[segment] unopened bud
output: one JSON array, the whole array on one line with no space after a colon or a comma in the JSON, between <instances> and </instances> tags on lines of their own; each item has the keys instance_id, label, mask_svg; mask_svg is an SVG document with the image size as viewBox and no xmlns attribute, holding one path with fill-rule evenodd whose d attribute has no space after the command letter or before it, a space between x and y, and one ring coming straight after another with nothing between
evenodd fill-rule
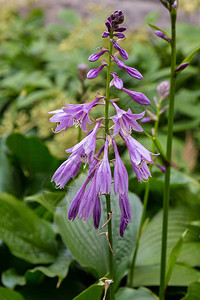
<instances>
[{"instance_id":1,"label":"unopened bud","mask_svg":"<svg viewBox=\"0 0 200 300\"><path fill-rule=\"evenodd\" d=\"M183 70L190 64L188 62L184 62L186 63L182 63L178 68L176 68L175 72L178 72Z\"/></svg>"},{"instance_id":2,"label":"unopened bud","mask_svg":"<svg viewBox=\"0 0 200 300\"><path fill-rule=\"evenodd\" d=\"M162 100L166 99L167 98L169 94L170 84L168 81L164 81L160 83L157 88L157 92L160 97L161 95Z\"/></svg>"},{"instance_id":3,"label":"unopened bud","mask_svg":"<svg viewBox=\"0 0 200 300\"><path fill-rule=\"evenodd\" d=\"M159 37L171 43L171 39L162 32L162 31L157 30L153 32Z\"/></svg>"}]
</instances>

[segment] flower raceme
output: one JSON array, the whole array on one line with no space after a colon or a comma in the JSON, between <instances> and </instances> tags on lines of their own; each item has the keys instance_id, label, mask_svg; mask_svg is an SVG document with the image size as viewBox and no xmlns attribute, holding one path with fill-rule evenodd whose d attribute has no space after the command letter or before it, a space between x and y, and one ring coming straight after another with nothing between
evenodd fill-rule
<instances>
[{"instance_id":1,"label":"flower raceme","mask_svg":"<svg viewBox=\"0 0 200 300\"><path fill-rule=\"evenodd\" d=\"M77 217L88 221L93 214L94 227L97 229L100 223L102 195L110 194L113 181L113 186L115 195L119 195L119 206L121 211L120 230L121 237L123 237L126 228L131 219L131 210L128 195L128 173L120 157L114 137L119 134L124 141L129 151L131 163L139 182L147 180L151 175L147 165L155 163L151 156L155 154L150 152L131 136L132 131L141 132L144 130L137 121L144 117L145 111L139 114L135 114L129 109L126 111L122 109L116 104L114 100L111 100L107 93L106 97L100 96L89 103L85 103L76 105L68 104L60 109L50 112L53 116L50 119L51 122L57 122L55 133L73 126L80 126L83 131L87 132L87 124L93 124L89 116L91 109L101 104L105 105L105 110L111 103L115 109L116 114L110 118L102 116L96 120L96 124L92 130L77 144L65 152L71 154L66 161L57 169L52 178L58 188L63 188L71 178L75 178L79 171L82 163L89 164L89 170L87 179L78 191L71 203L68 214L68 219L73 220ZM143 77L139 71L132 67L127 66L122 60L118 59L118 55L127 60L128 54L119 44L125 37L124 33L126 28L121 26L124 20L124 16L121 10L117 10L105 21L106 29L101 36L104 38L109 38L110 47L106 48L98 47L99 52L91 54L88 61L95 62L102 56L106 56L110 59L102 61L100 66L95 69L91 69L87 74L87 79L92 79L96 78L104 67L111 71L114 63L120 70L124 70L131 78L141 80ZM118 78L117 73L110 71L113 78L107 85L107 91L113 86L118 90L124 91L128 95L136 102L143 105L149 105L150 101L143 93L129 90L125 88L122 79ZM100 127L105 128L105 138L98 153L95 156L97 133ZM112 144L116 158L110 162L108 149ZM114 165L113 180L110 164L112 162ZM113 122L112 127L103 125L104 119L106 124ZM117 54L112 52L117 50ZM104 139L101 138L99 143Z\"/></svg>"}]
</instances>

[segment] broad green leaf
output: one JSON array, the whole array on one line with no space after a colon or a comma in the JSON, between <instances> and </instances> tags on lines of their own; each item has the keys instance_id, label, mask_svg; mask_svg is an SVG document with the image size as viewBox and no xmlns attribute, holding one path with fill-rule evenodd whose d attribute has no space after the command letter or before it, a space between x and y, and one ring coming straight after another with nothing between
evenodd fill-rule
<instances>
[{"instance_id":1,"label":"broad green leaf","mask_svg":"<svg viewBox=\"0 0 200 300\"><path fill-rule=\"evenodd\" d=\"M27 107L34 104L39 101L42 100L44 100L50 97L52 97L53 93L53 91L48 89L48 90L37 90L27 95L22 97L18 97L17 102L17 108L20 109Z\"/></svg>"},{"instance_id":2,"label":"broad green leaf","mask_svg":"<svg viewBox=\"0 0 200 300\"><path fill-rule=\"evenodd\" d=\"M26 280L24 276L22 275L17 274L15 269L11 268L2 273L1 280L4 286L11 289L14 289L16 285L18 285L22 286L26 284Z\"/></svg>"},{"instance_id":3,"label":"broad green leaf","mask_svg":"<svg viewBox=\"0 0 200 300\"><path fill-rule=\"evenodd\" d=\"M27 197L24 199L27 201L34 201L39 203L42 205L51 212L54 213L57 206L61 201L67 192L61 191L51 192L47 190L43 190L42 193L35 194Z\"/></svg>"},{"instance_id":4,"label":"broad green leaf","mask_svg":"<svg viewBox=\"0 0 200 300\"><path fill-rule=\"evenodd\" d=\"M200 282L194 282L190 284L188 288L188 291L186 296L181 299L184 300L200 300Z\"/></svg>"},{"instance_id":5,"label":"broad green leaf","mask_svg":"<svg viewBox=\"0 0 200 300\"><path fill-rule=\"evenodd\" d=\"M0 238L6 243L10 250L12 254L22 259L32 263L49 263L55 260L57 252L57 246L55 238L55 234L52 227L50 223L41 219L34 214L34 212L27 207L21 202L12 196L4 193L0 195Z\"/></svg>"},{"instance_id":6,"label":"broad green leaf","mask_svg":"<svg viewBox=\"0 0 200 300\"><path fill-rule=\"evenodd\" d=\"M159 272L158 268L160 263L161 239L162 223L162 212L159 212L148 224L141 238L137 257L134 284L137 285L159 285ZM188 237L188 240L184 242L179 256L170 280L168 285L186 285L190 283L192 279L196 280L200 277L200 272L199 272L189 267L192 266L199 266L200 264L199 254L200 248L200 243L191 241ZM188 228L189 224L192 220L196 220L199 215L199 207L186 205L170 209L169 212L168 241L167 254L168 257L174 246L182 233ZM176 278L179 268L183 269L178 277ZM150 276L150 272L154 272L155 276ZM193 254L191 257L191 248ZM188 234L189 236L190 231L189 229Z\"/></svg>"},{"instance_id":7,"label":"broad green leaf","mask_svg":"<svg viewBox=\"0 0 200 300\"><path fill-rule=\"evenodd\" d=\"M66 248L62 248L64 249L61 249L58 255L55 259L55 261L49 266L39 266L33 269L29 270L29 272L33 272L40 271L49 277L58 277L58 282L57 286L59 286L64 278L67 276L69 268L69 266L72 260L72 258L69 252Z\"/></svg>"},{"instance_id":8,"label":"broad green leaf","mask_svg":"<svg viewBox=\"0 0 200 300\"><path fill-rule=\"evenodd\" d=\"M108 271L108 244L105 236L99 236L100 232L105 232L108 228L104 228L101 230L94 230L93 221L85 222L82 220L77 219L72 222L67 219L69 204L69 202L66 202L66 207L57 207L55 215L55 221L58 233L60 234L65 244L70 251L72 255L81 265L90 269L97 278L104 276ZM142 206L137 196L131 193L130 192L129 197L132 213L132 222L128 225L123 238L120 237L119 232L119 226L121 214L118 202L118 198L111 194L112 208L114 214L112 218L113 234L113 250L115 254L114 259L116 272L114 281L116 285L120 282L121 278L128 272L130 256L131 256L135 243L137 235L139 223L141 215ZM100 227L106 222L106 205L104 195L101 198L101 205L102 207ZM82 176L71 185L77 190L80 188L84 180ZM71 199L68 200L72 201L73 196L71 193Z\"/></svg>"},{"instance_id":9,"label":"broad green leaf","mask_svg":"<svg viewBox=\"0 0 200 300\"><path fill-rule=\"evenodd\" d=\"M95 284L91 285L91 286L76 297L72 300L101 300L101 297L105 288L104 285L103 285L99 283L100 284Z\"/></svg>"},{"instance_id":10,"label":"broad green leaf","mask_svg":"<svg viewBox=\"0 0 200 300\"><path fill-rule=\"evenodd\" d=\"M3 287L0 287L0 299L3 300L25 300L24 297L17 292L14 291Z\"/></svg>"},{"instance_id":11,"label":"broad green leaf","mask_svg":"<svg viewBox=\"0 0 200 300\"><path fill-rule=\"evenodd\" d=\"M130 300L128 299L135 300L155 300L159 298L153 293L153 292L146 288L142 287L141 287L137 289L128 288L124 287L125 288L120 288L117 292L115 298L117 300Z\"/></svg>"},{"instance_id":12,"label":"broad green leaf","mask_svg":"<svg viewBox=\"0 0 200 300\"><path fill-rule=\"evenodd\" d=\"M200 47L199 47L193 51L179 64L177 68L178 68L184 63L190 63L195 55L200 49ZM179 73L184 70L181 70L176 73Z\"/></svg>"},{"instance_id":13,"label":"broad green leaf","mask_svg":"<svg viewBox=\"0 0 200 300\"><path fill-rule=\"evenodd\" d=\"M147 265L145 266L136 266L134 276L134 285L135 287L140 286L159 286L160 282L160 265ZM199 281L200 279L200 272L193 268L187 266L176 264L175 266L170 280L168 286L187 286L190 284L195 281Z\"/></svg>"},{"instance_id":14,"label":"broad green leaf","mask_svg":"<svg viewBox=\"0 0 200 300\"><path fill-rule=\"evenodd\" d=\"M173 271L174 267L183 245L184 239L185 236L188 230L187 228L180 237L172 249L170 253L167 265L167 267L165 279L165 286L167 287L168 284Z\"/></svg>"},{"instance_id":15,"label":"broad green leaf","mask_svg":"<svg viewBox=\"0 0 200 300\"><path fill-rule=\"evenodd\" d=\"M6 139L7 138L1 138L0 141L0 192L7 192L15 195L16 196L20 196L23 190L23 175L20 173L20 169L15 166L12 166L7 155L8 150L5 143Z\"/></svg>"},{"instance_id":16,"label":"broad green leaf","mask_svg":"<svg viewBox=\"0 0 200 300\"><path fill-rule=\"evenodd\" d=\"M6 143L11 152L17 159L20 165L26 174L30 176L39 173L49 173L55 170L57 163L57 159L50 155L48 148L36 137L26 137L22 135L17 133L13 133L7 137Z\"/></svg>"}]
</instances>

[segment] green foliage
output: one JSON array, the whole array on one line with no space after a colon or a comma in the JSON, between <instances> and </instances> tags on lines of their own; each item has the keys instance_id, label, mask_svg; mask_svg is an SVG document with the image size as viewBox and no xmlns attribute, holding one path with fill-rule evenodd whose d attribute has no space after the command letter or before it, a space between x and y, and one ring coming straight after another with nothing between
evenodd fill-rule
<instances>
[{"instance_id":1,"label":"green foliage","mask_svg":"<svg viewBox=\"0 0 200 300\"><path fill-rule=\"evenodd\" d=\"M39 219L33 211L26 207L23 203L16 199L12 196L8 194L0 194L0 238L6 243L10 250L12 254L26 261L33 263L47 263L51 262L55 259L57 252L57 244L55 239L55 235L52 228L51 224L46 221Z\"/></svg>"},{"instance_id":2,"label":"green foliage","mask_svg":"<svg viewBox=\"0 0 200 300\"><path fill-rule=\"evenodd\" d=\"M0 287L0 296L2 300L25 300L19 293L6 288Z\"/></svg>"},{"instance_id":3,"label":"green foliage","mask_svg":"<svg viewBox=\"0 0 200 300\"><path fill-rule=\"evenodd\" d=\"M104 286L101 284L96 284L92 285L87 289L81 293L81 294L74 298L74 300L91 300L95 299L96 300L100 300L104 289Z\"/></svg>"},{"instance_id":4,"label":"green foliage","mask_svg":"<svg viewBox=\"0 0 200 300\"><path fill-rule=\"evenodd\" d=\"M159 298L149 290L143 287L138 288L140 289L122 288L120 288L116 294L116 300L125 300L129 299L134 300L155 300Z\"/></svg>"},{"instance_id":5,"label":"green foliage","mask_svg":"<svg viewBox=\"0 0 200 300\"><path fill-rule=\"evenodd\" d=\"M200 298L200 283L198 282L193 282L193 283L189 285L188 290L188 292L186 296L181 299L183 300L199 300Z\"/></svg>"}]
</instances>

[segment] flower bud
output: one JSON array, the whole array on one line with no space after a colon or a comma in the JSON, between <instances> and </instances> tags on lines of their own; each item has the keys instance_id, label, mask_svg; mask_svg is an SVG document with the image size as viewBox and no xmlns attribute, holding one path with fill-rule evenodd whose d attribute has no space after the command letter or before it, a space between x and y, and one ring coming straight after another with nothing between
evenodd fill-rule
<instances>
[{"instance_id":1,"label":"flower bud","mask_svg":"<svg viewBox=\"0 0 200 300\"><path fill-rule=\"evenodd\" d=\"M169 94L170 84L168 81L164 81L160 83L157 88L157 92L160 97L161 95L162 100L166 99L167 98Z\"/></svg>"},{"instance_id":2,"label":"flower bud","mask_svg":"<svg viewBox=\"0 0 200 300\"><path fill-rule=\"evenodd\" d=\"M157 30L153 32L159 37L171 43L171 39L162 32L162 31Z\"/></svg>"},{"instance_id":3,"label":"flower bud","mask_svg":"<svg viewBox=\"0 0 200 300\"><path fill-rule=\"evenodd\" d=\"M184 62L186 63L182 63L178 68L176 68L175 72L178 72L183 70L190 64L188 62Z\"/></svg>"},{"instance_id":4,"label":"flower bud","mask_svg":"<svg viewBox=\"0 0 200 300\"><path fill-rule=\"evenodd\" d=\"M85 64L80 64L77 66L78 72L78 76L81 82L82 82L87 78L88 66Z\"/></svg>"}]
</instances>

